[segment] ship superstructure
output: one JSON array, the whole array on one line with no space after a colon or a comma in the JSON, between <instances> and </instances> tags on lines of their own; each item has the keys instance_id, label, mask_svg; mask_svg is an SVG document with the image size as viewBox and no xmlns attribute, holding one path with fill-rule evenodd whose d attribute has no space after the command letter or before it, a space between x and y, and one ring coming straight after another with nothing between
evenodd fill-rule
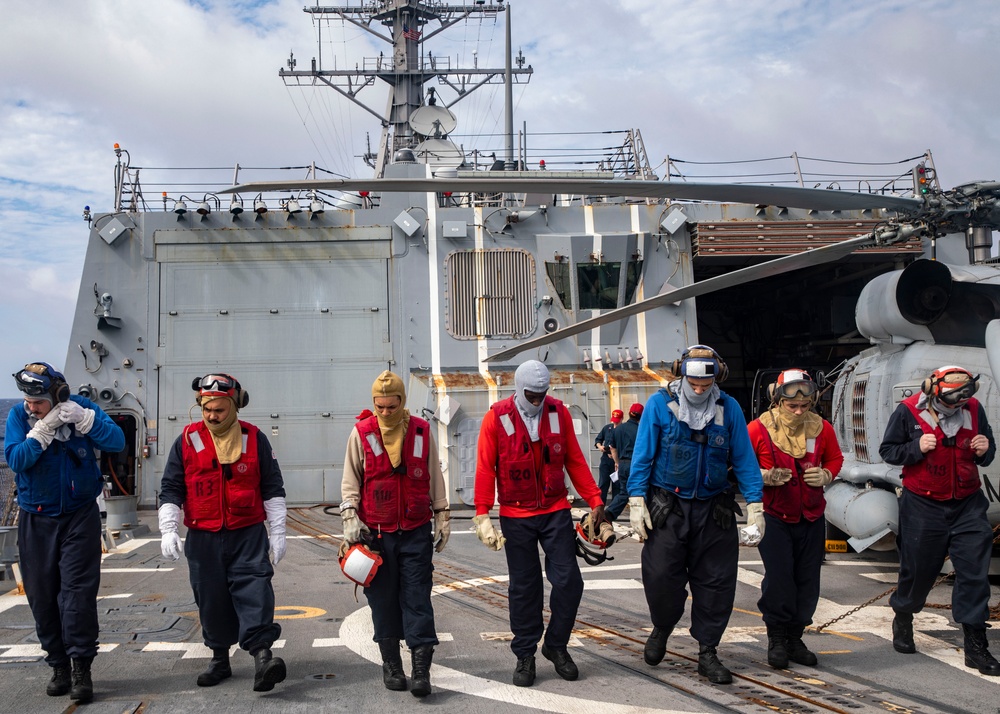
<instances>
[{"instance_id":1,"label":"ship superstructure","mask_svg":"<svg viewBox=\"0 0 1000 714\"><path fill-rule=\"evenodd\" d=\"M552 369L552 394L571 407L581 445L597 465L594 438L614 409L644 400L667 381L670 364L688 344L706 341L726 356L733 376L724 389L748 397L758 368L784 360L832 367L864 346L853 338L853 303L866 279L921 254L920 240L858 251L836 263L684 300L492 364L491 354L584 319L779 255L795 254L869 232L889 215L874 198L869 209L819 211L788 206L669 200L638 190L655 181L679 181L672 171L656 176L638 129L622 129L613 145L582 158L546 162L531 151L527 130L514 133L511 87L534 71L522 54L513 55L508 7L502 2L454 3L389 0L304 9L312 16L350 23L387 42L387 50L344 70L315 57L304 70L293 57L279 75L290 84L323 84L353 101L377 82L389 87L386 112L377 114L382 137L365 158L379 181L468 180L469 190L407 190L290 188L223 194L223 188L276 176L240 168L195 176L190 191L160 186L156 169L134 166L127 150L117 149L115 210L94 216L66 368L73 390L90 395L122 424L129 439L125 453L105 461L114 494L153 507L168 449L190 419L196 419L191 378L215 371L231 372L251 394L242 416L265 430L278 455L291 504L338 503L344 448L357 413L370 405L370 386L377 373L389 368L407 379L409 411L431 420L453 503L471 503L478 425L491 403L512 393L514 368L526 358L542 359ZM433 49L438 35L458 23L503 17L507 59L504 68L458 67ZM464 97L493 82L505 83L505 135L472 150L455 138ZM908 166L872 193L886 198L912 186ZM583 189L615 180L635 181L636 195ZM314 165L285 171L288 181L320 179L329 174ZM803 283L814 285L815 302L804 304L789 297Z\"/></svg>"}]
</instances>

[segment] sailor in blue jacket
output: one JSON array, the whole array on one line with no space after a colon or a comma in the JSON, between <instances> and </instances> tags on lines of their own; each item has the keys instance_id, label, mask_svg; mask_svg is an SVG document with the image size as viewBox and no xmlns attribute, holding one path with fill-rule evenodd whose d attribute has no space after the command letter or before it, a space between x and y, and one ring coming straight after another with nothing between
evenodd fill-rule
<instances>
[{"instance_id":1,"label":"sailor in blue jacket","mask_svg":"<svg viewBox=\"0 0 1000 714\"><path fill-rule=\"evenodd\" d=\"M27 600L35 621L37 636L54 674L45 691L51 696L69 695L78 703L91 701L93 694L90 665L97 652L99 627L97 607L102 549L101 522L96 498L104 487L97 452L119 452L126 446L123 431L95 404L82 396L71 396L65 378L47 363L31 363L13 375L20 391L25 393L23 408L10 409L6 425L4 456L15 475L20 510L18 527L19 557Z\"/></svg>"},{"instance_id":2,"label":"sailor in blue jacket","mask_svg":"<svg viewBox=\"0 0 1000 714\"><path fill-rule=\"evenodd\" d=\"M739 538L734 513L739 511L727 474L731 465L748 506L748 526L756 526L760 535L747 542L755 545L763 535L762 478L740 406L716 385L728 374L725 364L714 350L701 344L689 347L671 370L678 377L651 397L643 410L632 458L628 485L631 526L645 543L641 557L642 579L653 628L644 648L644 661L655 667L665 656L667 638L683 614L687 596L686 585L690 582L692 599L691 634L700 644L698 672L716 684L731 683L731 672L719 662L716 650L733 609L737 579Z\"/></svg>"}]
</instances>

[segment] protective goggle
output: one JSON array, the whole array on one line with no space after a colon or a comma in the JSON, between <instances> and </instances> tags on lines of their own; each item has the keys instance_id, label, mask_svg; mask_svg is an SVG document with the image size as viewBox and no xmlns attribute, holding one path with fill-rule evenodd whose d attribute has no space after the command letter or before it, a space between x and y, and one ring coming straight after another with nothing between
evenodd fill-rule
<instances>
[{"instance_id":1,"label":"protective goggle","mask_svg":"<svg viewBox=\"0 0 1000 714\"><path fill-rule=\"evenodd\" d=\"M815 382L807 380L787 382L776 386L775 394L777 399L786 400L791 400L796 398L811 399L816 395L818 388Z\"/></svg>"},{"instance_id":2,"label":"protective goggle","mask_svg":"<svg viewBox=\"0 0 1000 714\"><path fill-rule=\"evenodd\" d=\"M12 375L15 379L18 389L29 396L36 397L40 397L48 394L52 384L52 382L49 377L26 370L21 370Z\"/></svg>"},{"instance_id":3,"label":"protective goggle","mask_svg":"<svg viewBox=\"0 0 1000 714\"><path fill-rule=\"evenodd\" d=\"M979 374L969 381L962 383L958 386L947 391L940 391L940 387L947 389L950 385L942 380L939 384L939 391L938 398L946 405L952 406L968 400L975 394L978 389Z\"/></svg>"},{"instance_id":4,"label":"protective goggle","mask_svg":"<svg viewBox=\"0 0 1000 714\"><path fill-rule=\"evenodd\" d=\"M227 375L215 374L211 374L203 377L195 379L192 388L203 392L230 393L237 389L238 385L235 379Z\"/></svg>"}]
</instances>

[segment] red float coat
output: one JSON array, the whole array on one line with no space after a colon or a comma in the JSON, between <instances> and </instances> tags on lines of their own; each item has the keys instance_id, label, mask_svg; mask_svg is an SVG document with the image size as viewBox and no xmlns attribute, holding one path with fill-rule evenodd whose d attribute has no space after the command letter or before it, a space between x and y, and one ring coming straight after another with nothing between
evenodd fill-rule
<instances>
[{"instance_id":1,"label":"red float coat","mask_svg":"<svg viewBox=\"0 0 1000 714\"><path fill-rule=\"evenodd\" d=\"M802 478L802 473L811 466L820 466L830 471L835 478L840 473L844 459L831 424L824 420L821 432L816 438L807 440L807 452L803 458L797 459L775 447L767 429L759 419L755 419L747 427L761 470L774 467L791 469L793 475L789 481L781 486L763 486L763 504L765 512L788 523L797 523L803 518L812 523L823 516L826 505L823 488L810 486Z\"/></svg>"},{"instance_id":2,"label":"red float coat","mask_svg":"<svg viewBox=\"0 0 1000 714\"><path fill-rule=\"evenodd\" d=\"M602 504L600 491L576 438L571 415L561 401L548 396L544 398L539 425L539 441L532 442L512 396L494 404L484 417L479 435L474 497L477 515L488 513L498 496L501 516L524 517L545 514L570 507L565 480L567 472L576 490L592 509Z\"/></svg>"},{"instance_id":3,"label":"red float coat","mask_svg":"<svg viewBox=\"0 0 1000 714\"><path fill-rule=\"evenodd\" d=\"M902 466L903 486L916 494L936 500L965 499L981 489L979 472L975 460L975 453L970 445L971 439L979 433L979 402L975 399L970 399L964 409L968 416L965 423L955 435L952 445L946 445L946 438L937 421L927 409L918 410L916 404L921 394L917 393L902 402L909 410L925 434L934 434L937 438L937 446L926 454L918 463Z\"/></svg>"},{"instance_id":4,"label":"red float coat","mask_svg":"<svg viewBox=\"0 0 1000 714\"><path fill-rule=\"evenodd\" d=\"M213 439L204 420L185 427L182 437L182 452L186 495L183 509L185 525L193 529L216 532L224 528L231 530L258 524L266 519L260 485L260 473L257 450L257 427L239 420L242 436L242 453L236 462L228 465L228 476L219 463Z\"/></svg>"},{"instance_id":5,"label":"red float coat","mask_svg":"<svg viewBox=\"0 0 1000 714\"><path fill-rule=\"evenodd\" d=\"M370 528L393 532L397 530L412 530L430 521L433 516L430 492L429 445L429 426L427 421L411 415L403 442L401 467L405 467L405 471L395 471L383 443L377 417L373 416L359 421L356 426L365 456L364 475L358 512L359 518Z\"/></svg>"}]
</instances>

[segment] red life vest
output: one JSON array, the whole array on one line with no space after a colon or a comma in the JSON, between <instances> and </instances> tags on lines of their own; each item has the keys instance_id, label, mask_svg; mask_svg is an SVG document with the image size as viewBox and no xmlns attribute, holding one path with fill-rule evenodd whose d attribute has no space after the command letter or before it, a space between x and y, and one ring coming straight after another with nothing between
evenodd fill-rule
<instances>
[{"instance_id":1,"label":"red life vest","mask_svg":"<svg viewBox=\"0 0 1000 714\"><path fill-rule=\"evenodd\" d=\"M262 523L266 517L260 487L260 473L257 449L257 428L250 423L239 422L242 433L242 452L238 461L228 465L229 476L225 474L218 460L214 442L204 421L186 427L183 434L182 450L186 496L184 505L185 525L190 528L207 531L232 530Z\"/></svg>"},{"instance_id":2,"label":"red life vest","mask_svg":"<svg viewBox=\"0 0 1000 714\"><path fill-rule=\"evenodd\" d=\"M937 438L937 447L924 454L924 458L916 464L902 466L903 486L916 494L936 500L965 499L981 489L978 467L974 462L975 454L969 443L978 433L979 402L973 398L964 406L965 422L953 439L948 439L938 425L936 420L927 409L918 410L916 404L920 395L916 394L903 401L925 434L934 434Z\"/></svg>"},{"instance_id":3,"label":"red life vest","mask_svg":"<svg viewBox=\"0 0 1000 714\"><path fill-rule=\"evenodd\" d=\"M365 455L363 486L358 510L360 519L370 528L380 528L385 531L412 530L429 522L433 516L430 493L429 446L429 425L427 421L411 415L403 443L401 469L395 471L385 448L376 416L369 417L356 424Z\"/></svg>"},{"instance_id":4,"label":"red life vest","mask_svg":"<svg viewBox=\"0 0 1000 714\"><path fill-rule=\"evenodd\" d=\"M762 424L758 423L760 437L770 449L775 467L791 469L793 475L791 480L780 486L764 486L763 493L764 511L788 523L798 523L803 518L811 522L818 520L824 513L826 504L823 488L810 486L802 478L803 472L813 466L822 466L819 455L824 453L824 429L815 439L807 439L807 453L799 460L779 449L775 448L769 432Z\"/></svg>"},{"instance_id":5,"label":"red life vest","mask_svg":"<svg viewBox=\"0 0 1000 714\"><path fill-rule=\"evenodd\" d=\"M564 462L568 451L567 440L576 436L561 433L560 418L561 401L548 396L544 397L539 422L539 438L542 448L542 466L540 474L536 472L535 456L530 437L516 406L513 396L491 405L500 425L498 436L497 492L499 505L547 509L568 495L565 480Z\"/></svg>"}]
</instances>

